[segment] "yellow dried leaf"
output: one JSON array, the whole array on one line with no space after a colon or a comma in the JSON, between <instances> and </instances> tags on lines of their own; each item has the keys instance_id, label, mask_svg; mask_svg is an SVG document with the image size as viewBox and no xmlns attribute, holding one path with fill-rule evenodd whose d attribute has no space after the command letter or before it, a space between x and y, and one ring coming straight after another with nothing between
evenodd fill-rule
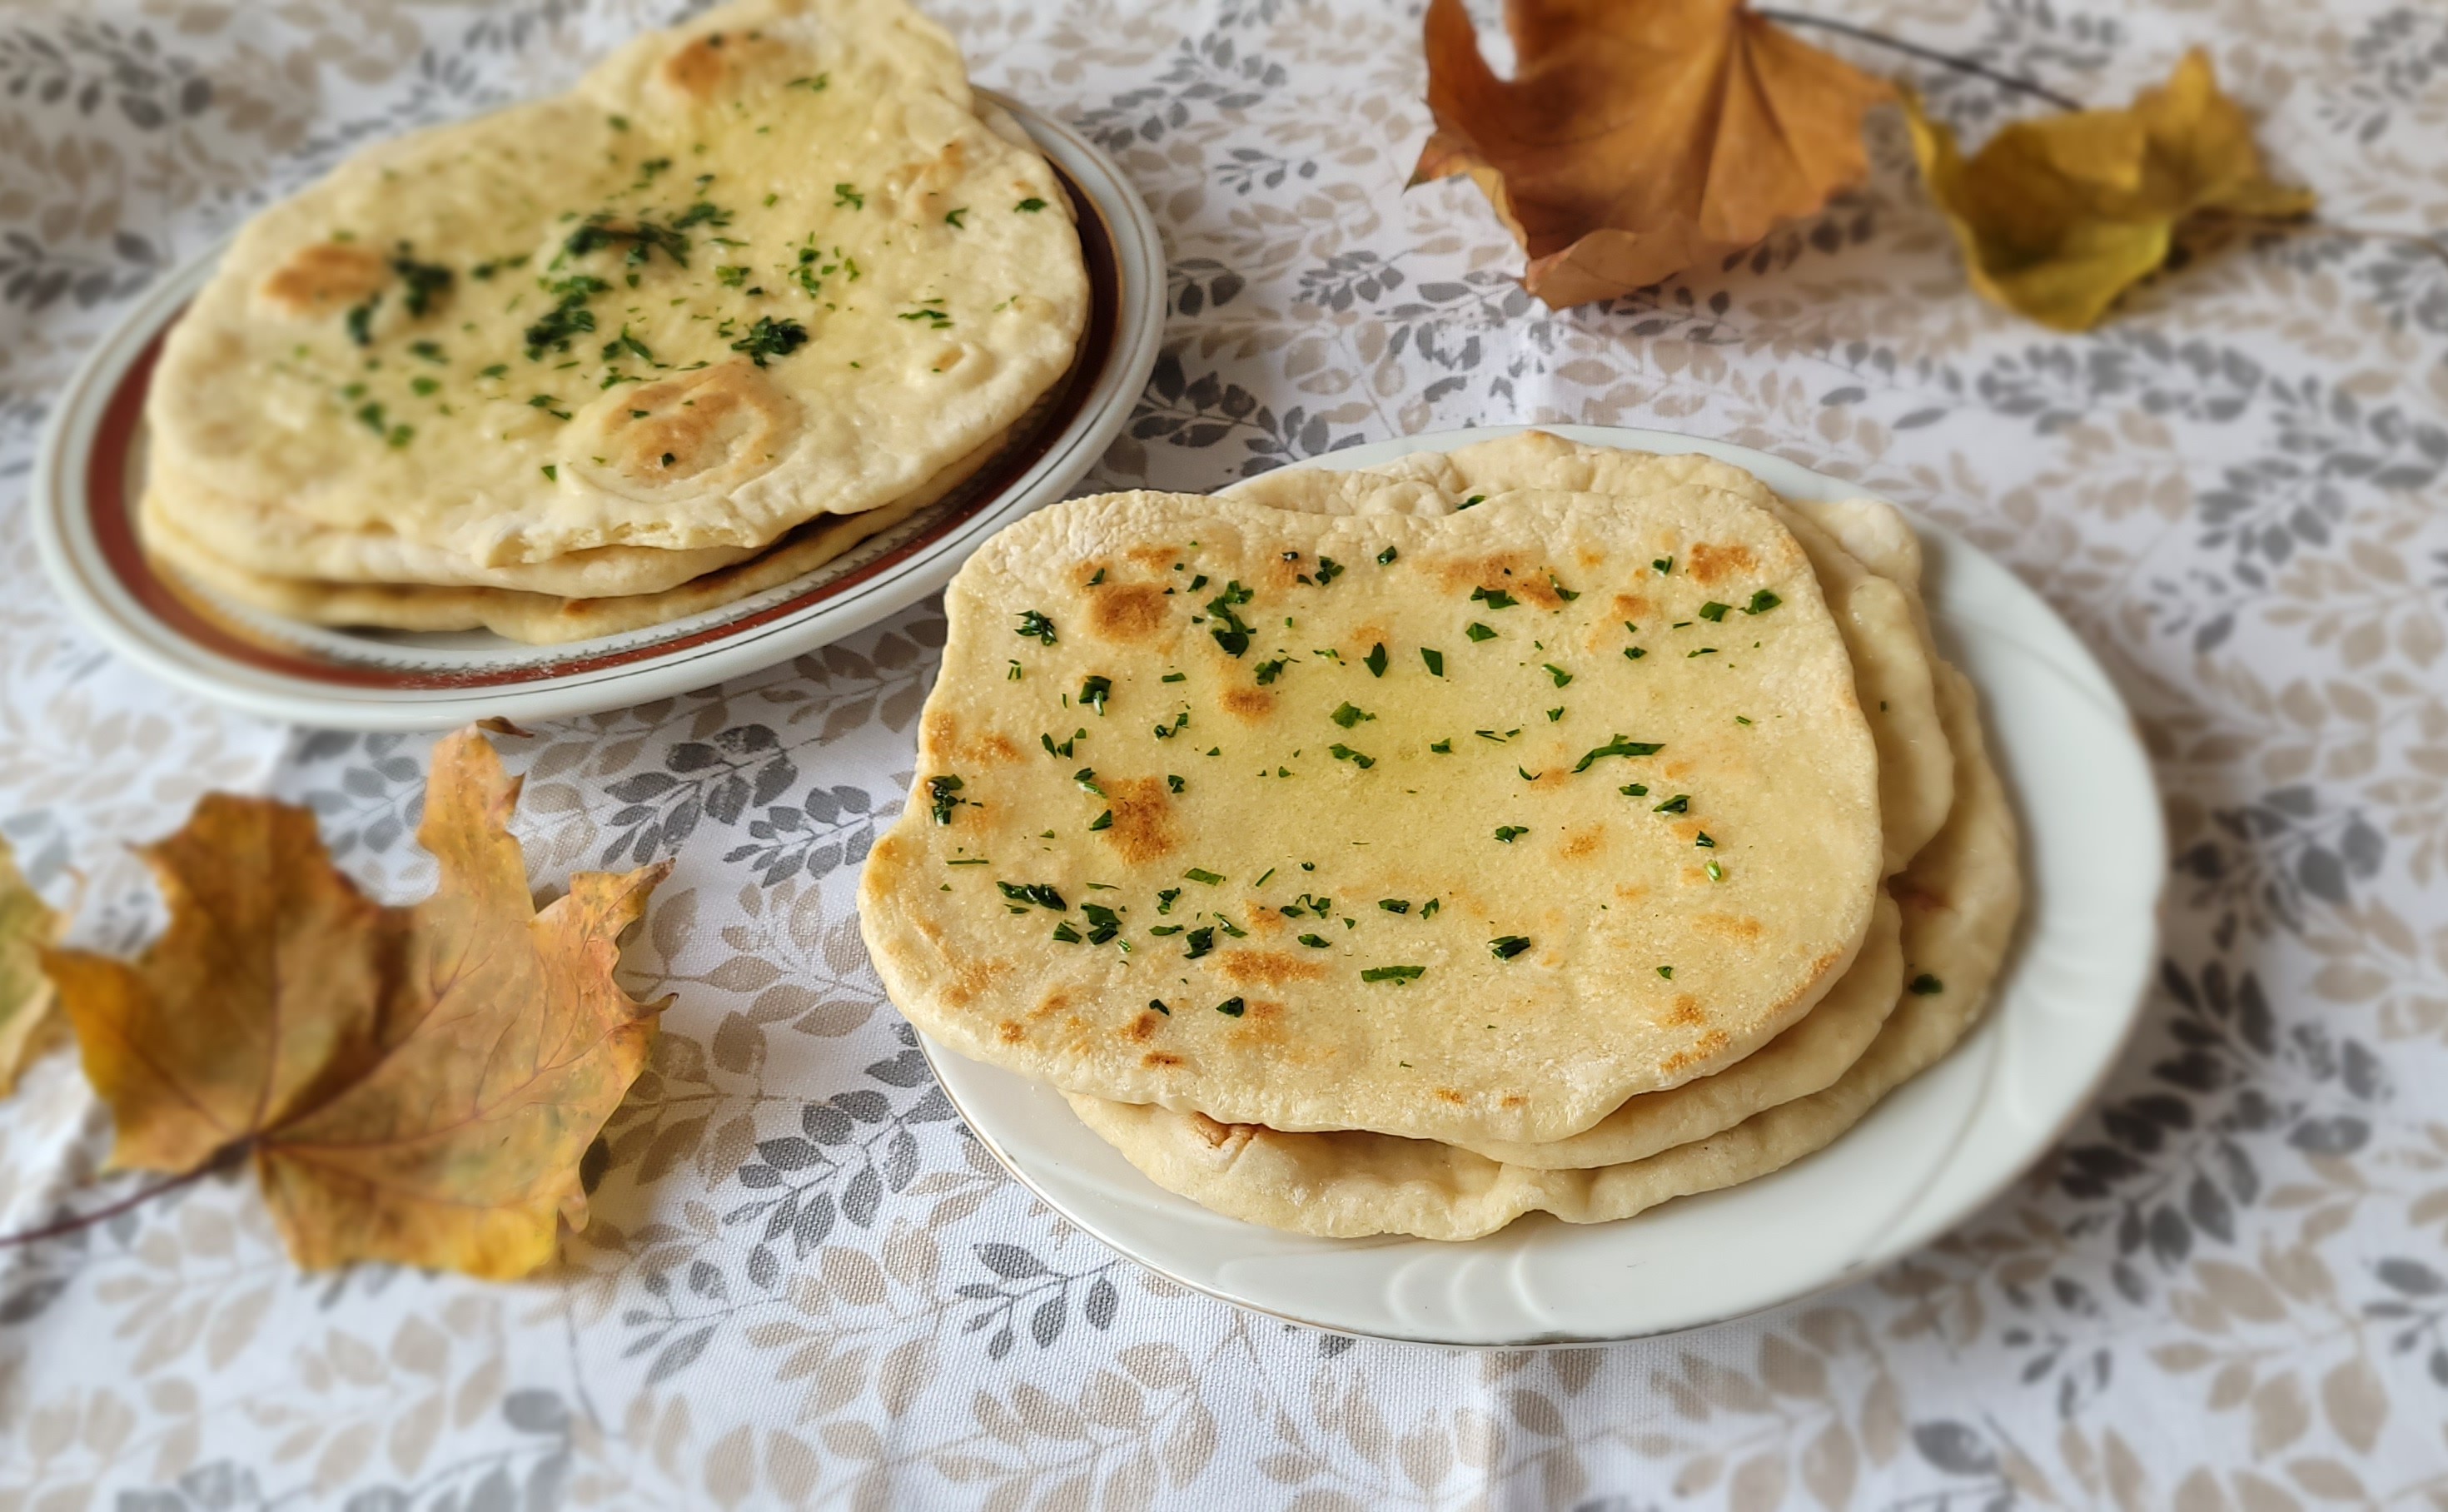
<instances>
[{"instance_id":1,"label":"yellow dried leaf","mask_svg":"<svg viewBox=\"0 0 2448 1512\"><path fill-rule=\"evenodd\" d=\"M48 1041L55 1023L51 1010L55 993L42 969L41 952L57 938L62 922L27 882L15 864L13 853L5 839L0 839L0 1098L10 1093L25 1063Z\"/></svg>"},{"instance_id":2,"label":"yellow dried leaf","mask_svg":"<svg viewBox=\"0 0 2448 1512\"><path fill-rule=\"evenodd\" d=\"M1833 193L1860 182L1867 172L1860 127L1865 111L1893 95L1889 86L1801 41L1732 0L1509 0L1505 17L1518 55L1513 79L1500 80L1486 65L1461 0L1430 0L1424 32L1435 133L1425 147L1412 182L1469 174L1528 254L1524 288L1557 309L1622 294L1755 245L1779 220L1815 213Z\"/></svg>"},{"instance_id":3,"label":"yellow dried leaf","mask_svg":"<svg viewBox=\"0 0 2448 1512\"><path fill-rule=\"evenodd\" d=\"M2209 60L2197 49L2184 58L2166 86L2142 91L2130 108L2079 111L2009 124L1969 159L1962 158L1950 129L1928 119L1909 95L1903 102L1926 186L1956 235L1974 288L1992 301L2056 329L2078 332L2095 324L2123 292L2165 263L2179 223L2205 211L2265 218L2298 218L2315 207L2311 192L2276 184L2266 177L2244 110L2219 91Z\"/></svg>"},{"instance_id":4,"label":"yellow dried leaf","mask_svg":"<svg viewBox=\"0 0 2448 1512\"><path fill-rule=\"evenodd\" d=\"M538 912L507 821L519 792L489 745L471 729L436 746L419 838L439 862L433 895L406 909L374 905L331 866L309 812L269 800L211 794L179 833L144 851L171 911L165 934L133 963L85 952L51 951L47 959L82 1047L88 1078L118 1121L113 1164L183 1175L238 1146L248 1150L293 1258L312 1269L369 1258L514 1278L552 1259L560 1218L583 1228L587 1213L578 1162L643 1066L663 1003L638 1004L614 982L621 933L637 919L669 864L622 874L580 873L566 895Z\"/></svg>"}]
</instances>

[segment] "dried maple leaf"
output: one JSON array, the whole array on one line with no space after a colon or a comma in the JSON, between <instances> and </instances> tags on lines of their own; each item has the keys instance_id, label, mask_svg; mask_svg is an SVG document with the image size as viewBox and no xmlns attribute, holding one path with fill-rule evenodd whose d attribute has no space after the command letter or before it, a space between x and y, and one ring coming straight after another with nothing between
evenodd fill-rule
<instances>
[{"instance_id":1,"label":"dried maple leaf","mask_svg":"<svg viewBox=\"0 0 2448 1512\"><path fill-rule=\"evenodd\" d=\"M1461 0L1431 0L1425 22L1429 102L1436 124L1412 182L1468 173L1528 253L1524 288L1557 309L1621 294L1754 245L1781 220L1810 214L1867 173L1860 125L1866 109L1892 97L1891 86L1797 39L1732 0L1508 0L1505 20L1519 57L1513 80L1500 80L1486 65Z\"/></svg>"},{"instance_id":2,"label":"dried maple leaf","mask_svg":"<svg viewBox=\"0 0 2448 1512\"><path fill-rule=\"evenodd\" d=\"M369 1258L514 1278L552 1259L558 1218L586 1222L579 1159L642 1068L664 1002L638 1004L614 982L621 933L639 917L669 863L623 874L580 873L567 895L537 911L507 820L519 792L489 745L470 729L436 747L419 837L439 862L436 892L410 909L376 906L332 866L308 812L270 800L211 794L179 833L144 851L171 910L166 932L134 963L85 952L52 951L47 960L82 1047L87 1077L118 1120L112 1164L184 1175L239 1147L249 1152L293 1258L312 1269Z\"/></svg>"},{"instance_id":3,"label":"dried maple leaf","mask_svg":"<svg viewBox=\"0 0 2448 1512\"><path fill-rule=\"evenodd\" d=\"M2143 90L2129 109L2079 111L2013 123L2000 129L1968 161L1960 155L1953 134L1906 99L1906 112L1926 184L1956 235L1974 288L1995 302L2058 330L2084 330L2098 322L2120 294L2165 263L2178 223L2206 210L2266 218L2298 217L2313 209L2315 196L2267 180L2245 111L2219 91L2209 61L2198 50L2188 54L2164 87Z\"/></svg>"},{"instance_id":4,"label":"dried maple leaf","mask_svg":"<svg viewBox=\"0 0 2448 1512\"><path fill-rule=\"evenodd\" d=\"M58 936L61 921L26 881L16 866L11 849L0 838L0 1097L10 1093L25 1063L48 1040L56 1022L50 1011L55 994L42 968L41 952Z\"/></svg>"}]
</instances>

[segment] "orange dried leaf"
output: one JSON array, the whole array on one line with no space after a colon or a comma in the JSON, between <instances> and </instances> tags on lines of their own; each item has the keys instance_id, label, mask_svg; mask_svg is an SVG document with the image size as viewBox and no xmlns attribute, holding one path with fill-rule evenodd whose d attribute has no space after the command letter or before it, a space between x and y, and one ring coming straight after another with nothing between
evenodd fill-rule
<instances>
[{"instance_id":1,"label":"orange dried leaf","mask_svg":"<svg viewBox=\"0 0 2448 1512\"><path fill-rule=\"evenodd\" d=\"M2219 90L2209 59L2198 50L2188 54L2165 86L2144 90L2128 109L2080 111L2014 123L2000 129L1969 161L1960 156L1951 130L1927 119L1910 98L1905 108L1926 185L1956 235L1974 288L1992 301L2058 330L2078 331L2095 325L2121 294L2166 262L2178 223L2206 210L2273 219L2310 213L2315 196L2267 180L2246 113Z\"/></svg>"},{"instance_id":2,"label":"orange dried leaf","mask_svg":"<svg viewBox=\"0 0 2448 1512\"><path fill-rule=\"evenodd\" d=\"M638 1004L614 982L618 942L669 866L574 877L569 894L538 912L507 821L519 789L477 733L464 730L436 747L419 837L440 865L436 892L407 909L375 906L331 866L310 813L269 800L209 795L181 833L145 851L171 909L168 930L134 963L68 950L48 956L93 1084L118 1120L113 1164L183 1174L243 1143L294 1259L312 1269L369 1258L513 1278L552 1259L559 1218L583 1228L587 1214L579 1159L642 1068L664 1003Z\"/></svg>"},{"instance_id":3,"label":"orange dried leaf","mask_svg":"<svg viewBox=\"0 0 2448 1512\"><path fill-rule=\"evenodd\" d=\"M0 839L0 1097L10 1094L25 1062L49 1040L55 1021L50 1011L55 994L42 970L41 952L56 939L62 922L25 880L5 839Z\"/></svg>"},{"instance_id":4,"label":"orange dried leaf","mask_svg":"<svg viewBox=\"0 0 2448 1512\"><path fill-rule=\"evenodd\" d=\"M1437 128L1423 151L1413 182L1468 173L1529 254L1523 280L1528 291L1558 309L1625 293L1755 245L1779 220L1810 214L1867 174L1860 124L1868 108L1892 97L1890 87L1728 0L1509 0L1505 19L1519 57L1513 79L1500 80L1486 65L1461 0L1431 0L1425 21L1428 99Z\"/></svg>"}]
</instances>

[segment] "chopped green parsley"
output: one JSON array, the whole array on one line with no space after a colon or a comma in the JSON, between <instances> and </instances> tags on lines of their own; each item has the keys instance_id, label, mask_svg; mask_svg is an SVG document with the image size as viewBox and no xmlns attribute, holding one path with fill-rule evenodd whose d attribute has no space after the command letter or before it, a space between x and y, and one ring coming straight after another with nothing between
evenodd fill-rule
<instances>
[{"instance_id":1,"label":"chopped green parsley","mask_svg":"<svg viewBox=\"0 0 2448 1512\"><path fill-rule=\"evenodd\" d=\"M1716 601L1710 601L1702 605L1697 612L1699 619L1714 622L1721 622L1731 608L1731 604Z\"/></svg>"},{"instance_id":2,"label":"chopped green parsley","mask_svg":"<svg viewBox=\"0 0 2448 1512\"><path fill-rule=\"evenodd\" d=\"M1530 832L1527 826L1507 825L1497 828L1493 833L1495 838L1498 842L1511 844L1520 836Z\"/></svg>"},{"instance_id":3,"label":"chopped green parsley","mask_svg":"<svg viewBox=\"0 0 2448 1512\"><path fill-rule=\"evenodd\" d=\"M1533 943L1528 937L1518 935L1505 935L1490 940L1487 945L1491 954L1499 960L1508 960L1518 956L1530 948Z\"/></svg>"},{"instance_id":4,"label":"chopped green parsley","mask_svg":"<svg viewBox=\"0 0 2448 1512\"><path fill-rule=\"evenodd\" d=\"M1004 897L1015 906L1015 911L1023 907L1032 905L1055 911L1068 911L1068 906L1058 890L1050 884L1016 884L998 881L997 887Z\"/></svg>"},{"instance_id":5,"label":"chopped green parsley","mask_svg":"<svg viewBox=\"0 0 2448 1512\"><path fill-rule=\"evenodd\" d=\"M1425 967L1413 965L1403 965L1365 968L1361 973L1363 982L1367 983L1395 982L1399 984L1407 984L1424 974Z\"/></svg>"},{"instance_id":6,"label":"chopped green parsley","mask_svg":"<svg viewBox=\"0 0 2448 1512\"><path fill-rule=\"evenodd\" d=\"M1374 677L1382 678L1389 661L1385 645L1378 641L1363 660Z\"/></svg>"},{"instance_id":7,"label":"chopped green parsley","mask_svg":"<svg viewBox=\"0 0 2448 1512\"><path fill-rule=\"evenodd\" d=\"M1916 995L1927 996L1941 994L1944 989L1942 982L1933 975L1925 972L1915 976L1908 986L1908 990Z\"/></svg>"},{"instance_id":8,"label":"chopped green parsley","mask_svg":"<svg viewBox=\"0 0 2448 1512\"><path fill-rule=\"evenodd\" d=\"M1444 660L1442 651L1422 647L1421 654L1424 663L1430 675L1442 678L1444 674Z\"/></svg>"},{"instance_id":9,"label":"chopped green parsley","mask_svg":"<svg viewBox=\"0 0 2448 1512\"><path fill-rule=\"evenodd\" d=\"M1635 742L1618 734L1611 737L1610 741L1586 753L1572 770L1576 774L1585 771L1598 760L1614 756L1630 758L1653 756L1662 749L1662 742Z\"/></svg>"},{"instance_id":10,"label":"chopped green parsley","mask_svg":"<svg viewBox=\"0 0 2448 1512\"><path fill-rule=\"evenodd\" d=\"M1374 766L1375 758L1351 749L1340 742L1329 747L1329 753L1335 759L1348 761L1364 770Z\"/></svg>"},{"instance_id":11,"label":"chopped green parsley","mask_svg":"<svg viewBox=\"0 0 2448 1512\"><path fill-rule=\"evenodd\" d=\"M1215 1005L1215 1011L1228 1017L1236 1018L1243 1016L1246 1008L1245 999L1237 995L1227 999Z\"/></svg>"},{"instance_id":12,"label":"chopped green parsley","mask_svg":"<svg viewBox=\"0 0 2448 1512\"><path fill-rule=\"evenodd\" d=\"M939 827L951 824L954 808L972 801L958 796L964 785L963 779L956 775L944 775L930 777L928 782L933 819Z\"/></svg>"},{"instance_id":13,"label":"chopped green parsley","mask_svg":"<svg viewBox=\"0 0 2448 1512\"><path fill-rule=\"evenodd\" d=\"M1465 626L1465 635L1475 642L1482 642L1496 638L1498 633L1484 623L1474 622Z\"/></svg>"},{"instance_id":14,"label":"chopped green parsley","mask_svg":"<svg viewBox=\"0 0 2448 1512\"><path fill-rule=\"evenodd\" d=\"M1374 721L1376 716L1364 712L1347 700L1329 716L1332 721L1342 728L1348 730L1352 729L1359 722Z\"/></svg>"},{"instance_id":15,"label":"chopped green parsley","mask_svg":"<svg viewBox=\"0 0 2448 1512\"><path fill-rule=\"evenodd\" d=\"M759 316L744 336L731 343L730 349L749 354L757 367L765 367L769 356L787 356L808 341L809 336L805 327L795 320L786 318L778 322L769 316Z\"/></svg>"},{"instance_id":16,"label":"chopped green parsley","mask_svg":"<svg viewBox=\"0 0 2448 1512\"><path fill-rule=\"evenodd\" d=\"M1031 610L1020 612L1017 633L1020 637L1038 639L1042 644L1049 646L1057 644L1057 632L1053 622L1040 610Z\"/></svg>"}]
</instances>

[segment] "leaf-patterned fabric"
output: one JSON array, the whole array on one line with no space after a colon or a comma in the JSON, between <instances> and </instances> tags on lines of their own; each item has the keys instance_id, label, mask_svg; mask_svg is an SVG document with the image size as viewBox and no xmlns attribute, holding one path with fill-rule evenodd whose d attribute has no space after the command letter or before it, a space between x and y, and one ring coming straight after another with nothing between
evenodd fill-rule
<instances>
[{"instance_id":1,"label":"leaf-patterned fabric","mask_svg":"<svg viewBox=\"0 0 2448 1512\"><path fill-rule=\"evenodd\" d=\"M2041 589L2110 661L2159 759L2176 855L2160 986L2103 1101L2018 1189L1940 1245L1842 1291L1707 1332L1603 1349L1469 1354L1349 1341L1237 1311L1144 1274L1044 1212L966 1137L873 983L850 915L853 875L877 824L901 803L942 622L929 606L766 676L503 742L527 784L519 828L539 876L677 859L633 955L640 994L678 993L655 1063L589 1162L596 1221L554 1273L515 1287L372 1268L310 1277L291 1270L248 1183L209 1179L67 1236L0 1251L0 1507L470 1509L654 1506L1457 1508L2278 1508L2439 1502L2448 1483L2448 258L2386 234L2207 239L2094 336L2053 335L1973 298L1892 117L1874 122L1870 185L1736 261L1610 304L1549 315L1509 280L1519 255L1466 184L1400 191L1426 128L1415 13L1364 0L944 0L980 78L1090 129L1157 210L1173 259L1168 351L1129 428L1086 487L1207 489L1297 457L1422 429L1517 420L1645 424L1713 433L1859 480L1961 527ZM84 945L128 950L158 927L158 906L123 843L169 832L207 788L272 793L314 806L341 862L392 899L423 891L431 865L411 842L427 740L281 730L174 695L115 661L69 623L32 565L22 499L49 395L134 292L363 141L561 86L616 39L678 13L670 0L25 0L0 31L0 823ZM2103 0L1859 0L1841 13L2099 103L2123 101L2197 42L2263 123L2273 166L2362 233L2439 232L2448 218L2448 16L2416 4L2215 1L2149 15ZM0 1111L0 1228L23 1230L135 1191L94 1174L108 1134L67 1057L52 1057ZM1930 107L1975 142L2029 101L1915 65Z\"/></svg>"}]
</instances>

